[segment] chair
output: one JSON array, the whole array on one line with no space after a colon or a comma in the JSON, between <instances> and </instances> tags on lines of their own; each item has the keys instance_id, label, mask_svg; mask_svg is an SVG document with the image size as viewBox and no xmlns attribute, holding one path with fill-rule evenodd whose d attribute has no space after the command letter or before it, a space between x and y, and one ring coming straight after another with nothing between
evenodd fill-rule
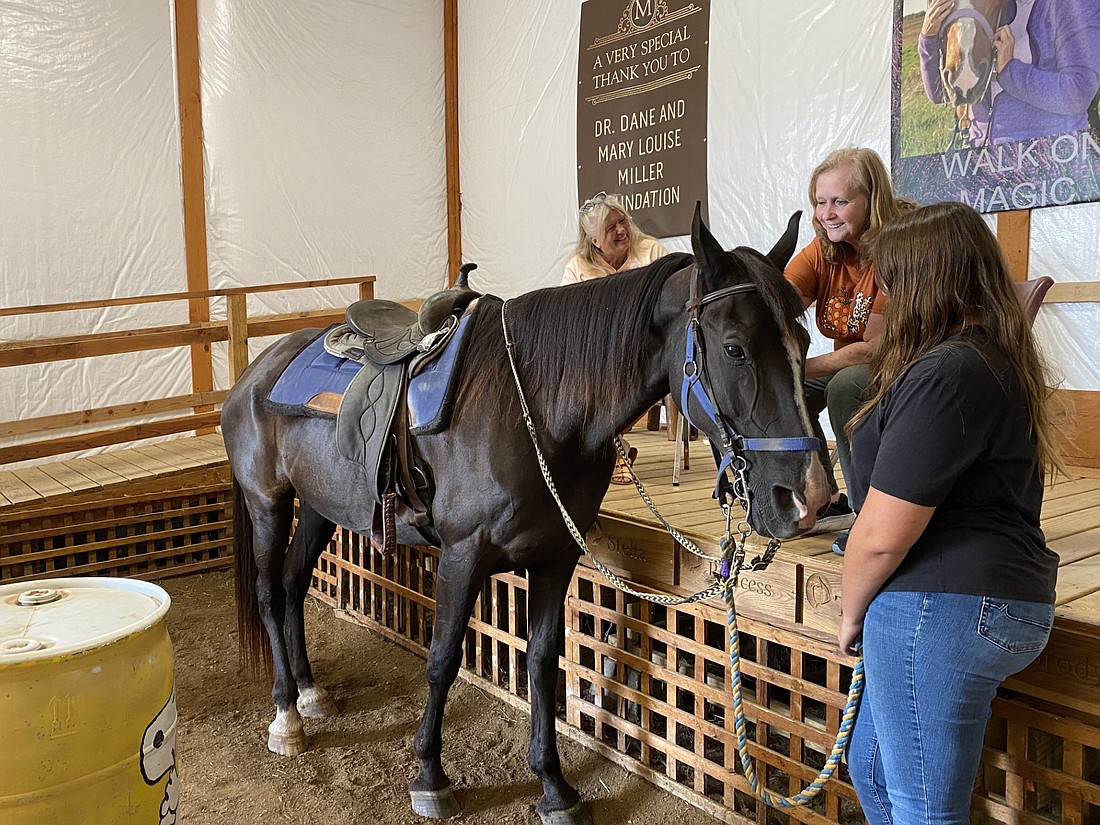
<instances>
[{"instance_id":1,"label":"chair","mask_svg":"<svg viewBox=\"0 0 1100 825\"><path fill-rule=\"evenodd\" d=\"M1038 278L1015 282L1018 293L1026 311L1029 321L1033 322L1048 290L1055 282L1050 276L1043 276Z\"/></svg>"},{"instance_id":2,"label":"chair","mask_svg":"<svg viewBox=\"0 0 1100 825\"><path fill-rule=\"evenodd\" d=\"M651 407L637 423L644 421L648 431L658 431L661 427L660 421L662 409L664 410L667 426L667 436L669 441L676 441L672 482L673 486L679 486L681 470L690 470L689 443L698 436L680 412L672 395L667 395L659 402Z\"/></svg>"}]
</instances>

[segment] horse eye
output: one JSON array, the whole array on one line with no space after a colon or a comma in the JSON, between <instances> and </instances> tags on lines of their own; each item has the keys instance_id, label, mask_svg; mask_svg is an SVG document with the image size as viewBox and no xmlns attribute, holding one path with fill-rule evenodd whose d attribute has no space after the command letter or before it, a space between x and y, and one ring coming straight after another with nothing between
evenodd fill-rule
<instances>
[{"instance_id":1,"label":"horse eye","mask_svg":"<svg viewBox=\"0 0 1100 825\"><path fill-rule=\"evenodd\" d=\"M727 344L724 348L726 353L730 358L737 359L745 359L745 351L740 345L732 344Z\"/></svg>"}]
</instances>

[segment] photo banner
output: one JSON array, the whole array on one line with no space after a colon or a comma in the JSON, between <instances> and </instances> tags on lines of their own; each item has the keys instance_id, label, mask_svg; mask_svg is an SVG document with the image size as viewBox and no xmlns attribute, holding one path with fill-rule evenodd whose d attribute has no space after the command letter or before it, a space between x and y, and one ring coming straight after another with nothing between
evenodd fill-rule
<instances>
[{"instance_id":1,"label":"photo banner","mask_svg":"<svg viewBox=\"0 0 1100 825\"><path fill-rule=\"evenodd\" d=\"M703 216L707 220L707 103L710 0L628 0L587 0L581 7L577 133L578 191L580 202L601 191L622 195L624 204L642 230L659 238L689 234L696 201L702 202Z\"/></svg>"},{"instance_id":2,"label":"photo banner","mask_svg":"<svg viewBox=\"0 0 1100 825\"><path fill-rule=\"evenodd\" d=\"M1096 0L985 0L973 3L974 8L939 18L928 10L933 0L895 0L893 35L892 109L891 132L893 177L896 191L921 203L958 200L986 213L1036 208L1100 200L1100 116L1097 109L1100 86L1100 3ZM997 39L1000 57L990 46Z\"/></svg>"}]
</instances>

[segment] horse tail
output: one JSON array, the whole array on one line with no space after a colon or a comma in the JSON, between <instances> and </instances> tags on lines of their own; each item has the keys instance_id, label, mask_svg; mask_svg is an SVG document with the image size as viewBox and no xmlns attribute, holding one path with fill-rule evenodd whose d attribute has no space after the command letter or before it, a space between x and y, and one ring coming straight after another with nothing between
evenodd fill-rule
<instances>
[{"instance_id":1,"label":"horse tail","mask_svg":"<svg viewBox=\"0 0 1100 825\"><path fill-rule=\"evenodd\" d=\"M269 641L260 618L256 584L258 571L253 544L253 523L239 482L234 476L232 482L233 498L234 546L238 637L238 659L241 668L251 676L258 677L261 670L270 677L273 671L273 660Z\"/></svg>"}]
</instances>

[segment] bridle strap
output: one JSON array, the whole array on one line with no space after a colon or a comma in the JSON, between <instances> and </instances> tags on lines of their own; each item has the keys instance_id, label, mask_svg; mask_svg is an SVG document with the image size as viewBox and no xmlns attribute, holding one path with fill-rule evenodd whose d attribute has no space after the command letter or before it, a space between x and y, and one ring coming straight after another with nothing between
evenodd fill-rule
<instances>
[{"instance_id":1,"label":"bridle strap","mask_svg":"<svg viewBox=\"0 0 1100 825\"><path fill-rule=\"evenodd\" d=\"M741 438L739 445L743 451L770 452L795 451L816 451L820 449L820 440L815 437L782 437L778 438Z\"/></svg>"},{"instance_id":2,"label":"bridle strap","mask_svg":"<svg viewBox=\"0 0 1100 825\"><path fill-rule=\"evenodd\" d=\"M685 358L680 397L680 410L689 424L699 427L690 417L689 402L692 398L708 421L713 424L722 441L721 449L713 444L718 476L714 496L721 499L727 469L735 468L739 458L744 465L743 452L818 452L822 445L817 437L745 438L735 431L721 414L702 380L704 372L704 351L696 336L699 325L699 312L703 306L726 297L757 290L755 284L749 283L733 285L700 296L701 277L697 274L691 281L691 295L685 347Z\"/></svg>"},{"instance_id":3,"label":"bridle strap","mask_svg":"<svg viewBox=\"0 0 1100 825\"><path fill-rule=\"evenodd\" d=\"M744 284L739 284L727 287L708 293L701 298L698 303L699 308L709 303L735 294L752 291L756 291L756 285L749 283ZM695 282L699 282L702 278L696 277Z\"/></svg>"}]
</instances>

